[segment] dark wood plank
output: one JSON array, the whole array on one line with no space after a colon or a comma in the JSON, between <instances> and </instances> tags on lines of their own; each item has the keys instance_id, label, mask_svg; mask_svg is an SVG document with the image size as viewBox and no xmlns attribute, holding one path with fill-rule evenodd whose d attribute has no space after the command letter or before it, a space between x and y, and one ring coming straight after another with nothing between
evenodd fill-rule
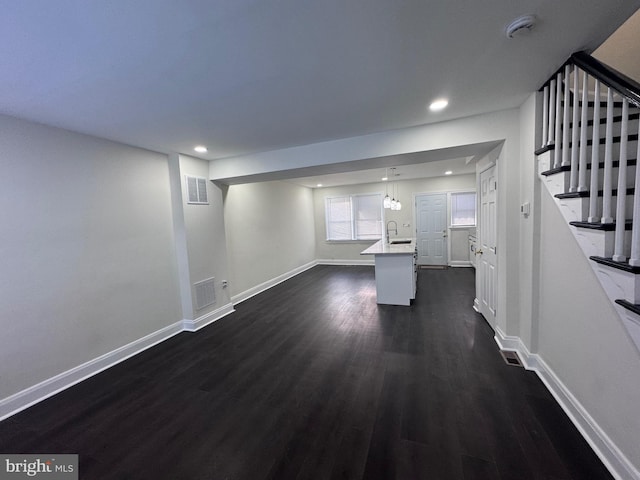
<instances>
[{"instance_id":1,"label":"dark wood plank","mask_svg":"<svg viewBox=\"0 0 640 480\"><path fill-rule=\"evenodd\" d=\"M500 477L499 476L496 466L493 462L464 455L462 457L463 472L464 472L464 480L494 480Z\"/></svg>"},{"instance_id":2,"label":"dark wood plank","mask_svg":"<svg viewBox=\"0 0 640 480\"><path fill-rule=\"evenodd\" d=\"M279 479L462 479L505 478L607 479L611 477L533 372L506 365L498 352L490 326L472 308L475 289L472 269L420 270L418 296L410 307L379 306L375 302L375 281L372 267L318 266L236 306L236 312L195 333L183 333L0 423L0 453L79 453L81 479Z\"/></svg>"}]
</instances>

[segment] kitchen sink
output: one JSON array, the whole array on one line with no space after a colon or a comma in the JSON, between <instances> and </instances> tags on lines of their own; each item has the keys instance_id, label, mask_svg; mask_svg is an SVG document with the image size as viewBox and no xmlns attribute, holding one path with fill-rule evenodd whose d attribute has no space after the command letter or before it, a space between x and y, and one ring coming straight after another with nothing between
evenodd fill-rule
<instances>
[{"instance_id":1,"label":"kitchen sink","mask_svg":"<svg viewBox=\"0 0 640 480\"><path fill-rule=\"evenodd\" d=\"M397 239L393 240L390 240L389 244L409 244L413 241L410 239Z\"/></svg>"}]
</instances>

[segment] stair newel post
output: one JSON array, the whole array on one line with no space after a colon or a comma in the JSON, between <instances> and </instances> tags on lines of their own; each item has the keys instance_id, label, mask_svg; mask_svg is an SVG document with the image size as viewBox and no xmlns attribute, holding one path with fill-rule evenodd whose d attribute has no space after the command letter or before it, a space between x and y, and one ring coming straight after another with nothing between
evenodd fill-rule
<instances>
[{"instance_id":1,"label":"stair newel post","mask_svg":"<svg viewBox=\"0 0 640 480\"><path fill-rule=\"evenodd\" d=\"M556 93L555 98L556 102L555 107L554 145L555 143L554 154L554 168L559 168L561 165L561 150L563 146L561 144L562 127L561 122L562 100L562 73L558 72L556 80Z\"/></svg>"},{"instance_id":2,"label":"stair newel post","mask_svg":"<svg viewBox=\"0 0 640 480\"><path fill-rule=\"evenodd\" d=\"M585 127L585 125L578 125L579 113L579 104L578 99L580 98L579 89L579 70L577 66L575 66L573 72L573 97L574 99L572 113L572 124L571 131L572 135L571 144L571 156L570 185L569 192L576 192L578 183L578 159L579 150L583 149L581 143L579 149L578 135Z\"/></svg>"},{"instance_id":3,"label":"stair newel post","mask_svg":"<svg viewBox=\"0 0 640 480\"><path fill-rule=\"evenodd\" d=\"M613 223L612 210L613 166L613 92L611 88L608 88L606 112L605 148L605 161L603 181L603 209L601 223ZM593 142L597 142L596 138Z\"/></svg>"},{"instance_id":4,"label":"stair newel post","mask_svg":"<svg viewBox=\"0 0 640 480\"><path fill-rule=\"evenodd\" d=\"M549 86L545 84L543 91L543 110L542 133L542 143L541 147L546 146L549 142L548 138L549 124Z\"/></svg>"},{"instance_id":5,"label":"stair newel post","mask_svg":"<svg viewBox=\"0 0 640 480\"><path fill-rule=\"evenodd\" d=\"M615 239L613 261L625 262L627 258L624 254L624 240L626 217L626 189L627 159L628 127L628 116L629 108L628 101L625 97L623 100L620 147L617 194L616 217Z\"/></svg>"},{"instance_id":6,"label":"stair newel post","mask_svg":"<svg viewBox=\"0 0 640 480\"><path fill-rule=\"evenodd\" d=\"M636 163L634 187L633 215L632 222L631 255L630 253L629 264L632 266L640 266L640 165ZM637 161L640 161L640 121L638 121L638 137L636 157Z\"/></svg>"},{"instance_id":7,"label":"stair newel post","mask_svg":"<svg viewBox=\"0 0 640 480\"><path fill-rule=\"evenodd\" d=\"M599 149L600 127L600 81L595 78L594 106L593 115L592 138L591 172L590 185L589 216L587 221L594 223L598 221L597 212L598 191L599 169Z\"/></svg>"},{"instance_id":8,"label":"stair newel post","mask_svg":"<svg viewBox=\"0 0 640 480\"><path fill-rule=\"evenodd\" d=\"M561 166L570 166L570 150L569 146L570 132L570 106L571 102L570 75L570 65L566 65L564 71L564 80L563 84L564 92L564 101L562 127L562 159ZM577 90L574 94L573 108L575 111L578 107L577 94L578 96Z\"/></svg>"},{"instance_id":9,"label":"stair newel post","mask_svg":"<svg viewBox=\"0 0 640 480\"><path fill-rule=\"evenodd\" d=\"M556 80L555 78L550 81L549 96L549 123L547 145L550 145L554 143L555 134L554 132L556 112L555 96L556 90Z\"/></svg>"},{"instance_id":10,"label":"stair newel post","mask_svg":"<svg viewBox=\"0 0 640 480\"><path fill-rule=\"evenodd\" d=\"M587 139L588 125L588 74L583 71L582 92L582 102L580 127L580 147L579 168L578 191L580 192L588 190L587 183L587 159L588 143Z\"/></svg>"}]
</instances>

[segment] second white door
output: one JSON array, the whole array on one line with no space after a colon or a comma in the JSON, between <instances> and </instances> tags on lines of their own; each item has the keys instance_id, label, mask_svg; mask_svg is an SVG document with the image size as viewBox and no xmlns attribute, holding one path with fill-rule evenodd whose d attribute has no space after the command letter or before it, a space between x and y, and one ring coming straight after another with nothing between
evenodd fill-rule
<instances>
[{"instance_id":1,"label":"second white door","mask_svg":"<svg viewBox=\"0 0 640 480\"><path fill-rule=\"evenodd\" d=\"M480 173L480 190L479 244L476 248L477 260L477 267L476 282L478 308L490 325L495 329L496 323L497 277L497 193L496 165Z\"/></svg>"},{"instance_id":2,"label":"second white door","mask_svg":"<svg viewBox=\"0 0 640 480\"><path fill-rule=\"evenodd\" d=\"M418 254L417 261L418 265L447 265L448 261L447 250L447 194L426 194L416 196L416 239Z\"/></svg>"}]
</instances>

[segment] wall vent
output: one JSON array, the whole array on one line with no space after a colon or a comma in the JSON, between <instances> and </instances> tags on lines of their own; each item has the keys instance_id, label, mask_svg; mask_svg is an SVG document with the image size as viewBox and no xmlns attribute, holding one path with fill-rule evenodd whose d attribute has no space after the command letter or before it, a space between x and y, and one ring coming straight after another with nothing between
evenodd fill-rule
<instances>
[{"instance_id":1,"label":"wall vent","mask_svg":"<svg viewBox=\"0 0 640 480\"><path fill-rule=\"evenodd\" d=\"M187 175L185 175L185 179L187 192L187 203L192 204L208 204L207 189L207 182L206 178Z\"/></svg>"},{"instance_id":2,"label":"wall vent","mask_svg":"<svg viewBox=\"0 0 640 480\"><path fill-rule=\"evenodd\" d=\"M523 367L523 365L517 353L518 352L506 350L500 350L500 353L506 364L519 367Z\"/></svg>"},{"instance_id":3,"label":"wall vent","mask_svg":"<svg viewBox=\"0 0 640 480\"><path fill-rule=\"evenodd\" d=\"M194 283L196 306L196 310L200 310L215 303L216 302L215 293L215 280L213 277L196 283Z\"/></svg>"}]
</instances>

